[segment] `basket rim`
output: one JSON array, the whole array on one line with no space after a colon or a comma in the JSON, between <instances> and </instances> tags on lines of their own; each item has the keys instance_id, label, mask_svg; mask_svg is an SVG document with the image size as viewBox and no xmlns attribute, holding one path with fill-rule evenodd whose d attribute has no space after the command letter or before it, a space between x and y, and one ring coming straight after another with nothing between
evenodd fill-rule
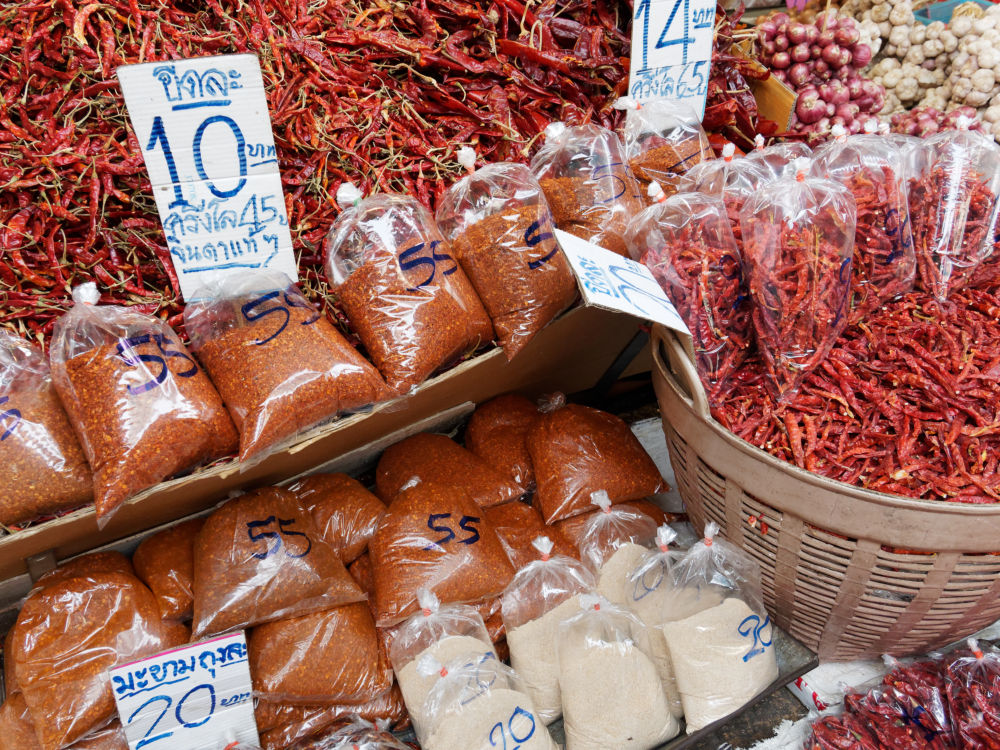
<instances>
[{"instance_id":1,"label":"basket rim","mask_svg":"<svg viewBox=\"0 0 1000 750\"><path fill-rule=\"evenodd\" d=\"M968 503L907 497L863 488L817 474L775 457L736 435L719 423L709 412L707 417L698 413L691 396L686 393L660 354L660 347L672 343L676 351L682 353L690 369L689 375L694 375L694 386L703 390L689 355L676 332L660 324L654 324L653 353L654 367L691 415L711 429L713 433L734 448L751 458L815 487L882 506L922 512L932 512L949 515L993 517L1000 516L1000 501L993 503Z\"/></svg>"}]
</instances>

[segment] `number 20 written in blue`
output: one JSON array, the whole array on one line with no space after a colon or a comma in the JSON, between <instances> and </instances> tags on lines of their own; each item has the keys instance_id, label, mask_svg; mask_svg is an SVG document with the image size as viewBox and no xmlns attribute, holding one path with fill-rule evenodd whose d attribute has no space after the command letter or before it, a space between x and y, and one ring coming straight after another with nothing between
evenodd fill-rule
<instances>
[{"instance_id":1,"label":"number 20 written in blue","mask_svg":"<svg viewBox=\"0 0 1000 750\"><path fill-rule=\"evenodd\" d=\"M689 47L697 41L690 34L690 0L675 0L665 24L658 37L654 49L662 49L677 45L682 46L682 64L687 64ZM643 25L642 56L642 66L644 70L649 68L648 53L649 27L653 0L641 0L637 3L634 17L637 22L642 17ZM669 37L673 28L681 28L681 34L673 39ZM683 12L679 21L677 18L678 12L683 5Z\"/></svg>"},{"instance_id":2,"label":"number 20 written in blue","mask_svg":"<svg viewBox=\"0 0 1000 750\"><path fill-rule=\"evenodd\" d=\"M210 684L201 684L188 691L178 702L175 709L175 717L179 726L190 729L200 727L209 721L215 712L216 704L216 696L214 687ZM167 731L151 736L173 705L173 701L170 696L160 695L146 701L129 716L128 721L129 726L144 711L149 707L158 703L162 705L162 709L141 739L136 744L136 750L140 750L144 747L173 735L174 731ZM200 691L207 691L209 702L208 712L203 717L191 720L185 718L184 706L189 699Z\"/></svg>"}]
</instances>

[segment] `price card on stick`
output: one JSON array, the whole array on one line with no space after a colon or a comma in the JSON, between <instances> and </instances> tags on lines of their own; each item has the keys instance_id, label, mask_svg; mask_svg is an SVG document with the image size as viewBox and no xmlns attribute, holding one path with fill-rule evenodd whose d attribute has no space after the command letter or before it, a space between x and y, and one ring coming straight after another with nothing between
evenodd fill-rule
<instances>
[{"instance_id":1,"label":"price card on stick","mask_svg":"<svg viewBox=\"0 0 1000 750\"><path fill-rule=\"evenodd\" d=\"M176 750L218 750L233 741L258 746L259 740L253 713L252 689L245 636L240 632L170 651L111 670L112 688L130 750Z\"/></svg>"},{"instance_id":2,"label":"price card on stick","mask_svg":"<svg viewBox=\"0 0 1000 750\"><path fill-rule=\"evenodd\" d=\"M297 272L259 60L252 54L216 56L118 67L117 71L132 124L141 146L168 247L185 299L207 282L228 274L245 273L247 269L268 268L284 271L294 282Z\"/></svg>"},{"instance_id":3,"label":"price card on stick","mask_svg":"<svg viewBox=\"0 0 1000 750\"><path fill-rule=\"evenodd\" d=\"M661 324L690 336L688 328L672 303L663 291L646 266L619 255L562 230L555 229L556 237L577 279L584 301L590 305L624 313Z\"/></svg>"},{"instance_id":4,"label":"price card on stick","mask_svg":"<svg viewBox=\"0 0 1000 750\"><path fill-rule=\"evenodd\" d=\"M714 40L714 28L716 4L714 0L635 0L633 17L632 48L629 94L639 103L653 99L664 99L685 102L701 117L704 113Z\"/></svg>"}]
</instances>

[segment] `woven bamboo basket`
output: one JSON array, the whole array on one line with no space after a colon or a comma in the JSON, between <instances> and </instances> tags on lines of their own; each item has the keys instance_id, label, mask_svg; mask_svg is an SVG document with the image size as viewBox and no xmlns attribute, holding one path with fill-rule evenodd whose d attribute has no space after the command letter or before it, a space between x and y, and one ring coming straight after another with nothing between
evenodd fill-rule
<instances>
[{"instance_id":1,"label":"woven bamboo basket","mask_svg":"<svg viewBox=\"0 0 1000 750\"><path fill-rule=\"evenodd\" d=\"M732 434L710 416L707 399L690 356L675 333L658 325L653 332L654 382L678 489L697 528L716 520L728 540L740 546L760 564L765 604L778 625L819 654L825 662L922 653L969 635L1000 618L1000 505L976 505L918 500L869 491L810 473L773 457Z\"/></svg>"}]
</instances>

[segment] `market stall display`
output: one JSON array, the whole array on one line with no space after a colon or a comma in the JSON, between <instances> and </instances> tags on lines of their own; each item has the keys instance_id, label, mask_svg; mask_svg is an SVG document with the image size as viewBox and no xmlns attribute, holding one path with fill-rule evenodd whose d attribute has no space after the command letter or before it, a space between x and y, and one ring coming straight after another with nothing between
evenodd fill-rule
<instances>
[{"instance_id":1,"label":"market stall display","mask_svg":"<svg viewBox=\"0 0 1000 750\"><path fill-rule=\"evenodd\" d=\"M535 487L535 478L530 453L527 446L527 433L539 415L537 407L530 399L514 394L505 394L479 405L469 419L464 436L465 447L526 490L533 491Z\"/></svg>"}]
</instances>

